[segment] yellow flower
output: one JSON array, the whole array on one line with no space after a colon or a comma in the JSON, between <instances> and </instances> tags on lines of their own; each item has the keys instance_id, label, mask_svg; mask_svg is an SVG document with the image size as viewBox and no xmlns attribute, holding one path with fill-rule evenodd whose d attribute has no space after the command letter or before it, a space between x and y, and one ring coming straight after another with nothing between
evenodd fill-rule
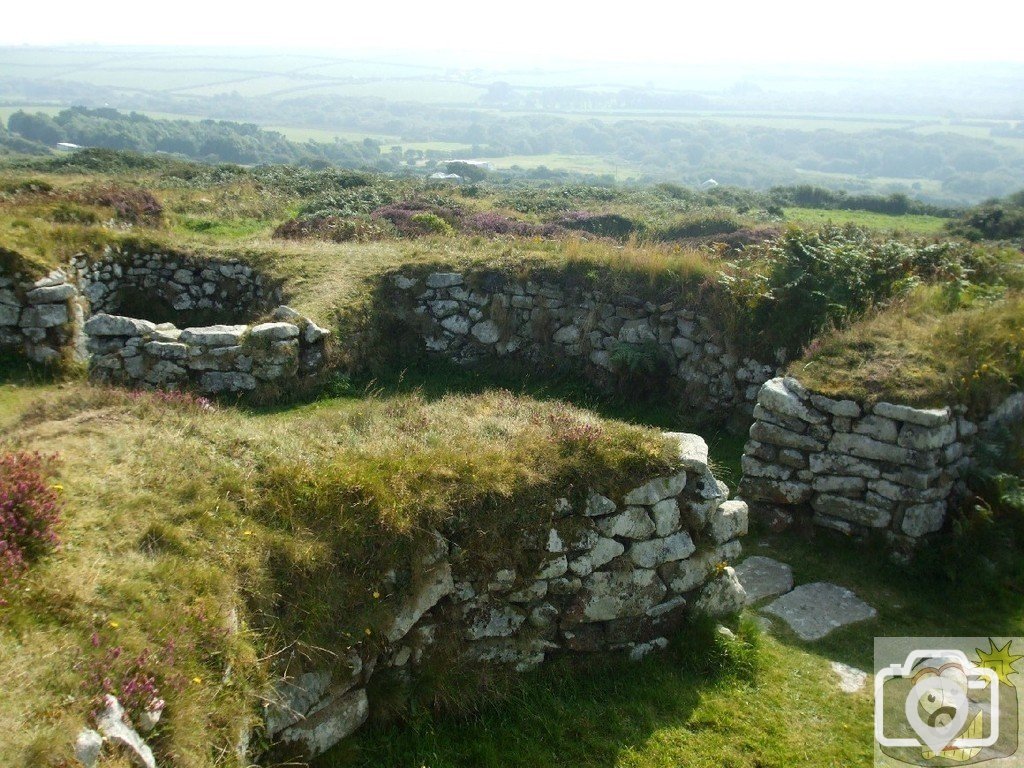
<instances>
[{"instance_id":1,"label":"yellow flower","mask_svg":"<svg viewBox=\"0 0 1024 768\"><path fill-rule=\"evenodd\" d=\"M53 491L62 492L64 489L63 485L59 484L56 484L52 486Z\"/></svg>"},{"instance_id":2,"label":"yellow flower","mask_svg":"<svg viewBox=\"0 0 1024 768\"><path fill-rule=\"evenodd\" d=\"M243 536L250 536L254 533L250 530L247 530L243 531Z\"/></svg>"},{"instance_id":3,"label":"yellow flower","mask_svg":"<svg viewBox=\"0 0 1024 768\"><path fill-rule=\"evenodd\" d=\"M110 621L108 626L114 629L120 628L119 627L119 623L115 621Z\"/></svg>"},{"instance_id":4,"label":"yellow flower","mask_svg":"<svg viewBox=\"0 0 1024 768\"><path fill-rule=\"evenodd\" d=\"M202 678L197 676L192 679L193 684L201 684L202 682Z\"/></svg>"},{"instance_id":5,"label":"yellow flower","mask_svg":"<svg viewBox=\"0 0 1024 768\"><path fill-rule=\"evenodd\" d=\"M372 629L368 627L364 629L364 632L367 637L368 636L372 635Z\"/></svg>"},{"instance_id":6,"label":"yellow flower","mask_svg":"<svg viewBox=\"0 0 1024 768\"><path fill-rule=\"evenodd\" d=\"M375 590L373 593L373 597L374 599L378 599L382 596L380 592Z\"/></svg>"}]
</instances>

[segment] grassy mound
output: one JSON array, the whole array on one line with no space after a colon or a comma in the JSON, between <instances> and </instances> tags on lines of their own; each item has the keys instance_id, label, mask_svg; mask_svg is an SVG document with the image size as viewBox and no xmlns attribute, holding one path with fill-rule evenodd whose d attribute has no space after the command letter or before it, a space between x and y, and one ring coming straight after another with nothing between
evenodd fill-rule
<instances>
[{"instance_id":1,"label":"grassy mound","mask_svg":"<svg viewBox=\"0 0 1024 768\"><path fill-rule=\"evenodd\" d=\"M231 752L253 715L270 661L285 648L325 660L344 651L357 637L373 646L390 605L402 593L401 575L431 528L461 525L476 530L472 556L484 562L505 557L524 532L547 523L556 497L583 493L589 484L617 491L672 464L659 432L602 420L559 403L540 403L499 392L475 397L445 397L429 403L414 395L331 400L284 412L251 412L209 407L201 401L88 387L25 384L0 390L4 448L59 452L58 482L66 511L58 531L64 546L38 561L4 595L0 674L8 683L0 697L0 721L5 731L0 760L5 765L55 765L68 756L74 736L105 689L126 696L144 682L167 701L166 714L151 741L159 757L175 765L215 765ZM398 583L386 575L396 568Z\"/></svg>"}]
</instances>

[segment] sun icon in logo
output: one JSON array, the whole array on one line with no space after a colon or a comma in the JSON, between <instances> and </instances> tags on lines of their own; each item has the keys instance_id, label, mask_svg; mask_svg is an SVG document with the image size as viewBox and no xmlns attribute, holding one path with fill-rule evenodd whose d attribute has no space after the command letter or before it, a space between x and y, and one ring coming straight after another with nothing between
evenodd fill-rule
<instances>
[{"instance_id":1,"label":"sun icon in logo","mask_svg":"<svg viewBox=\"0 0 1024 768\"><path fill-rule=\"evenodd\" d=\"M1013 686L1010 676L1018 672L1012 665L1022 659L1024 655L1017 655L1012 653L1011 648L1012 641L1008 641L1003 647L997 647L993 640L989 637L990 648L987 652L980 649L974 649L978 657L976 663L980 666L993 670L998 676L1000 683Z\"/></svg>"}]
</instances>

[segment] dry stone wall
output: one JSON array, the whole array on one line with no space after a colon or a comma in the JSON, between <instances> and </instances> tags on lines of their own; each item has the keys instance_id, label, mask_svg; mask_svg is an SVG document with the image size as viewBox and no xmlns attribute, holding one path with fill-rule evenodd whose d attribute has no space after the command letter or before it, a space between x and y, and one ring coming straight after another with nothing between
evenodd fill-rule
<instances>
[{"instance_id":1,"label":"dry stone wall","mask_svg":"<svg viewBox=\"0 0 1024 768\"><path fill-rule=\"evenodd\" d=\"M737 612L745 602L744 592L728 562L738 557L747 527L747 504L727 498L727 489L708 469L706 443L695 435L669 434L679 447L679 469L672 474L653 478L615 499L593 488L575 505L566 498L556 500L548 525L527 535L522 543L527 559L484 570L456 531L445 538L435 532L433 548L413 564L410 579L384 631L383 650L372 651L360 644L332 670L307 668L293 658L273 692L265 712L265 729L281 759L319 754L357 729L367 719L372 703L366 687L373 675L388 674L414 681L418 670L440 652L448 664L502 664L526 671L561 653L623 652L633 660L668 646L667 634L693 611L721 615Z\"/></svg>"},{"instance_id":2,"label":"dry stone wall","mask_svg":"<svg viewBox=\"0 0 1024 768\"><path fill-rule=\"evenodd\" d=\"M124 310L144 304L149 319L182 319L190 316L211 317L242 321L256 317L281 302L281 290L251 266L236 260L222 260L153 253L122 254L109 252L101 259L93 262L81 257L72 261L79 289L88 300L92 312L118 315L133 314Z\"/></svg>"},{"instance_id":3,"label":"dry stone wall","mask_svg":"<svg viewBox=\"0 0 1024 768\"><path fill-rule=\"evenodd\" d=\"M109 254L96 263L79 256L67 267L35 280L19 274L0 274L0 347L22 353L34 362L87 361L92 379L136 387L194 390L208 394L247 393L274 386L279 392L298 386L324 369L327 330L283 305L272 314L272 322L244 324L246 320L264 314L267 302L280 297L280 290L248 265L238 262L152 254ZM243 323L186 328L107 312L134 292L135 299L150 297L155 304L168 307L186 317L193 313L227 313Z\"/></svg>"},{"instance_id":4,"label":"dry stone wall","mask_svg":"<svg viewBox=\"0 0 1024 768\"><path fill-rule=\"evenodd\" d=\"M386 300L394 312L420 335L427 351L463 364L487 358L511 359L573 367L598 384L607 384L633 359L665 369L666 385L681 390L692 405L723 415L742 405L750 408L761 384L776 373L774 367L737 354L712 320L677 301L657 304L635 297L606 295L601 289L567 286L564 280L542 278L519 280L494 272L472 274L437 272L428 275L398 274L392 276L392 290Z\"/></svg>"},{"instance_id":5,"label":"dry stone wall","mask_svg":"<svg viewBox=\"0 0 1024 768\"><path fill-rule=\"evenodd\" d=\"M948 503L962 488L961 476L969 463L977 427L953 408L920 409L883 402L870 405L849 400L835 400L807 390L794 378L770 379L760 390L742 462L743 476L738 490L741 496L779 521L785 521L789 510L808 509L815 524L849 533L884 532L893 543L908 545L943 528Z\"/></svg>"},{"instance_id":6,"label":"dry stone wall","mask_svg":"<svg viewBox=\"0 0 1024 768\"><path fill-rule=\"evenodd\" d=\"M0 347L21 353L37 363L55 363L63 359L84 359L85 351L81 331L85 308L77 287L63 270L55 270L44 278L32 279L20 274L10 275L0 274Z\"/></svg>"},{"instance_id":7,"label":"dry stone wall","mask_svg":"<svg viewBox=\"0 0 1024 768\"><path fill-rule=\"evenodd\" d=\"M158 387L162 389L187 389L208 394L248 393L262 386L280 386L317 373L324 363L324 346L328 331L283 305L274 311L273 321L251 325L219 325L179 329L169 323L157 324L144 320L100 313L92 316L84 325L90 357L90 375L95 380L137 387Z\"/></svg>"}]
</instances>

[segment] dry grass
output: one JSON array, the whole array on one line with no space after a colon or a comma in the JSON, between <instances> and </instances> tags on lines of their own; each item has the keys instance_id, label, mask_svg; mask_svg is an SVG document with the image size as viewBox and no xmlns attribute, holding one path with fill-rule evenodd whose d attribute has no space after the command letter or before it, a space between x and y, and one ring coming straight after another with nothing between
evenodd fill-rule
<instances>
[{"instance_id":1,"label":"dry grass","mask_svg":"<svg viewBox=\"0 0 1024 768\"><path fill-rule=\"evenodd\" d=\"M919 289L907 298L881 310L873 312L845 330L826 334L814 342L803 359L791 363L789 371L810 387L833 397L852 397L869 401L887 400L922 406L935 406L954 402L966 404L974 413L983 413L1012 391L1024 387L1024 298L1014 292L1001 299L975 301L952 312L946 304L944 291L937 287Z\"/></svg>"}]
</instances>

